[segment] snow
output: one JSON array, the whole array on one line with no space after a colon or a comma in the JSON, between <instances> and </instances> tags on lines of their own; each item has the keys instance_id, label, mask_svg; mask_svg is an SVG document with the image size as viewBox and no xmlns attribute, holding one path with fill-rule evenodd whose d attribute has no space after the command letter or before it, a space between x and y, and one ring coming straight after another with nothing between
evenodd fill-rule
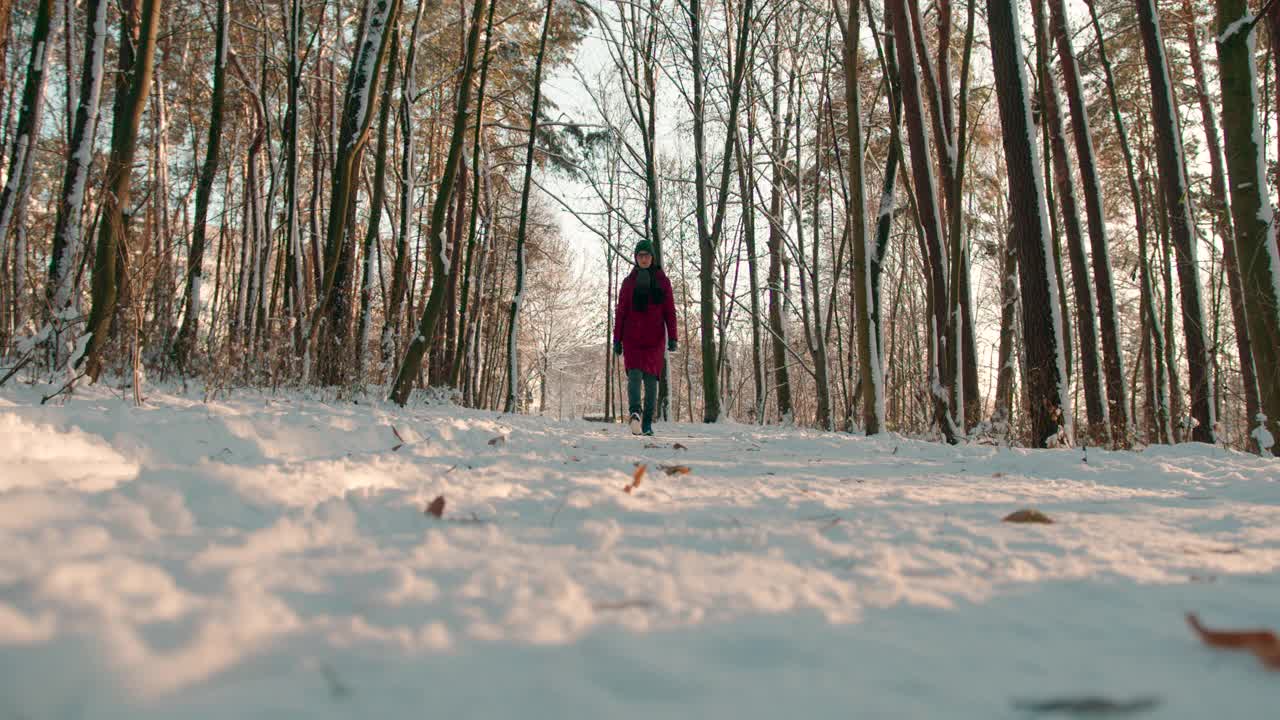
<instances>
[{"instance_id":1,"label":"snow","mask_svg":"<svg viewBox=\"0 0 1280 720\"><path fill-rule=\"evenodd\" d=\"M1254 16L1246 11L1241 17L1231 23L1217 39L1219 45L1223 44L1243 28L1247 27L1248 30L1252 35Z\"/></svg>"},{"instance_id":2,"label":"snow","mask_svg":"<svg viewBox=\"0 0 1280 720\"><path fill-rule=\"evenodd\" d=\"M1266 426L1267 418L1266 414L1259 412L1255 418L1256 424L1255 428L1251 431L1250 435L1255 441L1260 451L1264 453L1268 452L1275 445L1275 438L1269 431Z\"/></svg>"},{"instance_id":3,"label":"snow","mask_svg":"<svg viewBox=\"0 0 1280 720\"><path fill-rule=\"evenodd\" d=\"M357 95L353 127L357 129L357 135L352 138L353 145L358 142L367 125L370 101L370 95L377 83L376 71L393 3L386 0L376 0L365 4L365 25L366 29L354 76L360 79L360 84L351 90Z\"/></svg>"},{"instance_id":4,"label":"snow","mask_svg":"<svg viewBox=\"0 0 1280 720\"><path fill-rule=\"evenodd\" d=\"M189 306L192 312L197 313L197 317L200 317L201 312L204 308L204 303L202 299L202 292L203 276L198 270L191 277L189 295L190 295Z\"/></svg>"},{"instance_id":5,"label":"snow","mask_svg":"<svg viewBox=\"0 0 1280 720\"><path fill-rule=\"evenodd\" d=\"M234 392L218 403L152 388L140 409L102 385L85 387L63 405L39 405L42 387L0 387L0 688L5 710L22 717L190 717L708 717L1023 717L1012 701L1072 695L1160 698L1160 718L1267 717L1275 710L1275 679L1251 657L1205 649L1186 628L1181 613L1192 609L1217 626L1279 626L1280 542L1280 482L1276 461L1197 444L1124 452L953 447L886 434L872 438L778 427L658 424L658 438L633 438L618 426L472 411L441 404L333 403L331 397ZM1022 507L1039 507L1057 522L1046 526L1010 525L999 518ZM650 469L634 493L623 493L636 461ZM439 494L447 499L443 520L423 515L423 507ZM687 475L664 475L658 463L686 464Z\"/></svg>"}]
</instances>

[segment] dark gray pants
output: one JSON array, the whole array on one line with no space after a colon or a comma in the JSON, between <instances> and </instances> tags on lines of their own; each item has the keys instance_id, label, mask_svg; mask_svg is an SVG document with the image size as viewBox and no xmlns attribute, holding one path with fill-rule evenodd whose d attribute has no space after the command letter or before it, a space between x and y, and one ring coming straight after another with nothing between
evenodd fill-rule
<instances>
[{"instance_id":1,"label":"dark gray pants","mask_svg":"<svg viewBox=\"0 0 1280 720\"><path fill-rule=\"evenodd\" d=\"M648 374L637 368L627 370L627 387L629 407L629 413L641 412L641 398L640 393L642 380L644 387L644 393L642 419L642 425L644 429L649 429L653 419L657 393L657 376Z\"/></svg>"}]
</instances>

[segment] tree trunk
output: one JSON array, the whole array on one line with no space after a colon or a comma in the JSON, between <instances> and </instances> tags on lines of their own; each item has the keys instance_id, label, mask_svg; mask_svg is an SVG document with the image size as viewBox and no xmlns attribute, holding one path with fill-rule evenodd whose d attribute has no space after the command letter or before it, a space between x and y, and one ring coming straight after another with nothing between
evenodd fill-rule
<instances>
[{"instance_id":1,"label":"tree trunk","mask_svg":"<svg viewBox=\"0 0 1280 720\"><path fill-rule=\"evenodd\" d=\"M738 138L735 144L736 148L740 195L743 203L744 240L746 245L750 292L753 385L754 391L754 406L753 423L764 424L766 388L758 270L757 246L755 228L755 196L756 182L754 168L755 114L751 90L753 86L749 84L747 106L748 112L746 146L744 151L742 139Z\"/></svg>"},{"instance_id":2,"label":"tree trunk","mask_svg":"<svg viewBox=\"0 0 1280 720\"><path fill-rule=\"evenodd\" d=\"M1063 352L1063 319L1057 311L1060 288L1053 273L1043 180L1038 172L1038 153L1032 140L1034 133L1016 9L1011 0L987 0L992 54L1008 176L1012 226L1017 240L1023 331L1027 368L1023 383L1031 403L1029 418L1034 446L1041 447L1059 442L1071 443L1070 409Z\"/></svg>"},{"instance_id":3,"label":"tree trunk","mask_svg":"<svg viewBox=\"0 0 1280 720\"><path fill-rule=\"evenodd\" d=\"M972 50L975 37L976 0L967 0L966 32L962 54L960 93L958 98L959 118L954 130L956 152L955 175L951 192L953 205L950 219L959 266L957 270L958 280L956 291L959 296L961 326L959 336L962 345L961 368L957 377L964 387L964 414L966 427L975 427L981 422L983 405L979 385L977 345L970 280L970 253L965 239L966 231L961 206L968 155L968 113Z\"/></svg>"},{"instance_id":4,"label":"tree trunk","mask_svg":"<svg viewBox=\"0 0 1280 720\"><path fill-rule=\"evenodd\" d=\"M1112 439L1116 446L1128 448L1130 434L1125 379L1125 366L1117 315L1110 259L1110 247L1105 221L1101 182L1098 175L1085 97L1075 56L1070 39L1064 0L1049 0L1049 23L1058 51L1070 113L1077 160L1079 164L1090 243L1094 290L1097 295L1097 309Z\"/></svg>"},{"instance_id":5,"label":"tree trunk","mask_svg":"<svg viewBox=\"0 0 1280 720\"><path fill-rule=\"evenodd\" d=\"M784 285L783 216L784 208L782 192L784 181L782 160L787 155L792 117L792 94L796 80L793 73L788 83L788 107L785 117L780 120L782 114L779 75L779 50L776 45L771 59L772 73L771 153L772 167L770 186L768 250L770 257L767 282L769 289L769 320L779 420L784 424L789 423L793 417L788 365L785 314L786 295Z\"/></svg>"},{"instance_id":6,"label":"tree trunk","mask_svg":"<svg viewBox=\"0 0 1280 720\"><path fill-rule=\"evenodd\" d=\"M228 60L229 24L228 0L219 0L216 23L216 42L212 98L210 103L209 132L204 161L201 166L195 201L193 236L189 252L185 294L185 312L174 349L176 363L180 371L185 372L190 365L191 353L194 348L198 333L201 305L201 282L203 275L203 261L206 243L208 208L219 161L225 98L226 65Z\"/></svg>"},{"instance_id":7,"label":"tree trunk","mask_svg":"<svg viewBox=\"0 0 1280 720\"><path fill-rule=\"evenodd\" d=\"M77 266L83 240L82 218L87 180L94 156L93 150L104 70L107 6L107 0L91 0L86 8L88 18L78 100L73 129L68 146L66 166L59 197L45 296L49 309L52 330L50 367L60 367L66 358L65 352L75 345L75 333L68 327L77 313L75 299L78 293Z\"/></svg>"},{"instance_id":8,"label":"tree trunk","mask_svg":"<svg viewBox=\"0 0 1280 720\"><path fill-rule=\"evenodd\" d=\"M1271 439L1271 453L1280 455L1280 377L1280 251L1276 247L1274 220L1265 178L1264 148L1257 143L1261 135L1259 128L1253 29L1245 0L1218 0L1219 58L1223 121L1236 243L1239 251L1236 255L1243 281L1248 322L1264 420L1259 417L1251 418L1250 426L1257 422L1257 428L1251 435L1260 446L1268 435Z\"/></svg>"},{"instance_id":9,"label":"tree trunk","mask_svg":"<svg viewBox=\"0 0 1280 720\"><path fill-rule=\"evenodd\" d=\"M26 207L35 166L36 147L38 143L45 100L45 88L50 55L50 31L60 23L61 0L39 0L31 40L31 47L18 117L9 154L7 181L0 193L0 278L9 273L7 287L0 287L0 355L4 351L11 333L21 332L24 321L22 303L26 274ZM17 230L12 252L8 238L11 225Z\"/></svg>"},{"instance_id":10,"label":"tree trunk","mask_svg":"<svg viewBox=\"0 0 1280 720\"><path fill-rule=\"evenodd\" d=\"M1180 377L1177 371L1177 348L1174 334L1175 320L1175 296L1172 277L1173 260L1169 238L1169 217L1166 210L1167 204L1157 190L1151 190L1153 214L1157 219L1157 232L1159 243L1159 265L1163 289L1163 326L1168 330L1163 336L1164 342L1160 349L1162 356L1169 388L1168 396L1169 402L1168 411L1170 422L1169 443L1176 443L1182 440L1186 426L1185 415L1182 405L1183 395L1180 386ZM1152 262L1158 262L1153 256ZM1153 182L1148 181L1149 188Z\"/></svg>"},{"instance_id":11,"label":"tree trunk","mask_svg":"<svg viewBox=\"0 0 1280 720\"><path fill-rule=\"evenodd\" d=\"M420 2L417 7L407 43L408 49L401 83L398 116L401 149L399 189L399 228L397 235L391 287L381 341L381 358L384 376L389 374L399 350L402 320L406 311L406 304L410 286L409 232L413 210L413 199L415 167L412 110L416 87L416 64L418 31L425 3Z\"/></svg>"},{"instance_id":12,"label":"tree trunk","mask_svg":"<svg viewBox=\"0 0 1280 720\"><path fill-rule=\"evenodd\" d=\"M344 254L350 255L347 240L349 219L358 182L358 159L368 139L371 122L372 99L377 92L378 78L400 6L400 0L365 0L363 17L358 34L357 54L349 74L333 170L331 195L325 244L323 281L303 352L304 380L310 368L310 353L318 338L322 322L327 319L331 322L327 332L330 341L317 353L321 364L320 381L330 384L340 383L344 349L340 340L344 335L336 325L340 322L341 306L340 297L347 283L338 283L338 271Z\"/></svg>"},{"instance_id":13,"label":"tree trunk","mask_svg":"<svg viewBox=\"0 0 1280 720\"><path fill-rule=\"evenodd\" d=\"M458 320L458 325L462 339L458 342L452 362L450 386L457 389L461 376L461 371L470 335L468 330L470 303L470 293L473 259L477 242L482 171L481 158L485 103L491 55L490 51L493 32L493 17L496 0L489 2L485 24L485 42L481 58L481 70L477 95L471 165L472 171L472 199L468 224L466 253L462 278L462 286ZM484 232L488 233L488 224Z\"/></svg>"},{"instance_id":14,"label":"tree trunk","mask_svg":"<svg viewBox=\"0 0 1280 720\"><path fill-rule=\"evenodd\" d=\"M909 70L900 76L919 216L926 243L926 261L929 271L929 300L933 343L931 357L929 392L933 401L935 420L947 441L953 444L957 442L959 434L952 414L950 389L944 384L952 376L947 316L949 298L943 249L943 229L936 184L929 158L929 131L924 117L919 74L921 64L927 65L922 57L918 63L912 41L913 31L903 0L891 0L886 8L892 17L895 36L903 40L895 43L899 68Z\"/></svg>"},{"instance_id":15,"label":"tree trunk","mask_svg":"<svg viewBox=\"0 0 1280 720\"><path fill-rule=\"evenodd\" d=\"M877 218L874 247L869 248L870 256L867 260L868 306L866 315L858 314L857 319L867 318L869 350L872 374L878 385L868 385L863 379L863 388L871 387L878 396L873 395L870 402L876 403L882 430L887 420L884 389L884 370L883 335L881 325L881 278L895 210L896 179L902 151L900 130L902 101L893 35L891 31L891 19L886 15L885 48L879 53L886 81L889 105L889 138L881 188L880 205ZM875 20L867 0L865 0L869 23ZM862 276L855 267L854 276L855 287ZM868 410L864 405L864 422ZM872 23L873 38L877 37ZM869 423L866 432L872 434Z\"/></svg>"},{"instance_id":16,"label":"tree trunk","mask_svg":"<svg viewBox=\"0 0 1280 720\"><path fill-rule=\"evenodd\" d=\"M96 383L103 367L103 353L115 311L119 291L118 276L124 269L118 262L125 251L121 246L127 231L127 212L131 205L131 182L137 135L151 83L156 38L161 12L161 0L134 0L142 5L137 21L138 32L135 41L133 12L122 13L121 37L128 40L121 43L120 64L113 115L112 146L104 177L105 188L92 279L92 306L87 328L90 338L83 361L89 378Z\"/></svg>"},{"instance_id":17,"label":"tree trunk","mask_svg":"<svg viewBox=\"0 0 1280 720\"><path fill-rule=\"evenodd\" d=\"M507 339L507 392L503 411L509 413L518 412L519 368L518 346L519 334L519 317L524 299L526 260L525 255L530 192L542 89L541 81L547 40L553 8L554 0L548 0L536 60L526 154L515 250L515 263L516 271L514 295L510 306Z\"/></svg>"},{"instance_id":18,"label":"tree trunk","mask_svg":"<svg viewBox=\"0 0 1280 720\"><path fill-rule=\"evenodd\" d=\"M1032 0L1032 13L1037 41L1042 103L1046 133L1049 137L1055 191L1062 212L1077 310L1077 324L1088 427L1085 440L1105 445L1110 441L1107 407L1103 399L1103 384L1100 372L1093 296L1084 249L1082 227L1070 169L1062 123L1060 102L1048 64L1048 49L1042 0ZM1064 333L1067 331L1064 316Z\"/></svg>"},{"instance_id":19,"label":"tree trunk","mask_svg":"<svg viewBox=\"0 0 1280 720\"><path fill-rule=\"evenodd\" d=\"M1180 131L1154 0L1137 0L1138 17L1152 90L1153 108L1158 163L1162 189L1169 218L1171 240L1177 252L1177 265L1181 295L1183 325L1190 378L1191 410L1195 423L1191 438L1199 442L1216 443L1216 433L1208 350L1204 336L1204 320L1196 262L1196 253L1189 191L1187 187Z\"/></svg>"},{"instance_id":20,"label":"tree trunk","mask_svg":"<svg viewBox=\"0 0 1280 720\"><path fill-rule=\"evenodd\" d=\"M1001 319L998 354L997 384L991 421L997 432L1007 437L1010 432L1010 424L1012 417L1012 398L1014 378L1017 367L1017 352L1015 348L1016 320L1019 290L1017 272L1018 249L1014 233L1010 232L1002 249L1003 260L1001 282Z\"/></svg>"},{"instance_id":21,"label":"tree trunk","mask_svg":"<svg viewBox=\"0 0 1280 720\"><path fill-rule=\"evenodd\" d=\"M1154 259L1149 256L1147 238L1141 238L1139 245L1140 276L1143 288L1142 296L1150 332L1150 344L1149 353L1153 367L1152 371L1155 407L1153 411L1155 417L1157 442L1175 443L1172 424L1174 415L1170 397L1172 394L1176 403L1176 381L1171 383L1172 368L1167 362L1164 325L1156 309L1155 302L1158 295L1154 281L1152 266ZM1146 165L1146 152L1138 155L1139 163L1139 181L1143 190L1143 208L1148 202L1152 213L1146 217L1160 218L1154 199L1146 200L1153 194L1148 192L1151 183ZM1163 235L1161 228L1157 227L1157 235ZM1168 224L1157 222L1157 226Z\"/></svg>"},{"instance_id":22,"label":"tree trunk","mask_svg":"<svg viewBox=\"0 0 1280 720\"><path fill-rule=\"evenodd\" d=\"M301 38L303 14L302 0L289 0L287 86L287 101L284 132L285 136L285 227L284 250L286 254L285 269L285 305L293 326L294 352L300 352L303 340L302 332L308 306L305 296L304 261L298 214L299 138L300 90L302 82Z\"/></svg>"},{"instance_id":23,"label":"tree trunk","mask_svg":"<svg viewBox=\"0 0 1280 720\"><path fill-rule=\"evenodd\" d=\"M872 268L866 234L864 179L860 92L858 87L859 63L858 41L861 30L861 12L858 0L847 0L847 20L841 22L843 63L846 107L848 115L847 135L850 151L847 171L850 195L847 216L852 245L852 276L854 303L851 309L856 335L855 345L858 358L858 378L864 394L862 425L867 436L882 432L884 419L883 373L880 366L879 331L875 315L876 300L872 294L874 284L871 278Z\"/></svg>"},{"instance_id":24,"label":"tree trunk","mask_svg":"<svg viewBox=\"0 0 1280 720\"><path fill-rule=\"evenodd\" d=\"M1140 262L1140 274L1142 305L1142 312L1151 332L1158 336L1164 337L1154 306L1154 289L1150 276L1150 267L1145 256L1149 235L1143 199L1125 124L1120 110L1113 70L1107 53L1104 39L1093 2L1086 2L1091 24L1094 31L1108 95L1109 104L1123 156L1135 220L1137 239L1142 255ZM1159 406L1165 411L1158 424L1168 438L1168 405L1165 390L1167 383L1162 373L1157 373L1153 382ZM1147 340L1144 334L1143 343Z\"/></svg>"},{"instance_id":25,"label":"tree trunk","mask_svg":"<svg viewBox=\"0 0 1280 720\"><path fill-rule=\"evenodd\" d=\"M1183 8L1186 18L1189 59L1192 67L1198 104L1200 108L1211 172L1210 183L1213 205L1212 209L1223 248L1223 265L1226 271L1244 396L1246 405L1246 426L1251 426L1259 410L1258 385L1254 370L1253 357L1238 264L1236 260L1235 246L1236 242L1226 190L1226 177L1218 128L1212 102L1209 96L1200 46L1199 34L1189 0L1183 0Z\"/></svg>"},{"instance_id":26,"label":"tree trunk","mask_svg":"<svg viewBox=\"0 0 1280 720\"><path fill-rule=\"evenodd\" d=\"M406 403L422 364L422 360L435 333L452 271L452 259L446 255L445 238L445 221L466 139L466 133L473 73L485 0L475 0L468 31L461 78L457 90L450 145L429 221L427 233L433 277L430 294L418 325L418 329L399 368L390 399L402 406ZM536 128L536 117L540 88L534 88L534 121L531 126L531 134ZM540 82L541 53L535 69L535 84ZM520 223L523 228L527 206L522 211ZM527 162L532 163L532 143ZM542 42L544 46L546 31L544 27ZM550 3L554 0L548 0L548 18L550 11Z\"/></svg>"},{"instance_id":27,"label":"tree trunk","mask_svg":"<svg viewBox=\"0 0 1280 720\"><path fill-rule=\"evenodd\" d=\"M357 381L363 381L365 372L369 365L371 349L372 319L371 315L374 284L374 260L375 244L379 242L379 233L385 195L388 142L393 88L399 57L399 33L393 31L387 73L380 102L378 136L375 152L375 170L370 202L370 212L362 249L362 270L360 288L360 304L355 348Z\"/></svg>"}]
</instances>

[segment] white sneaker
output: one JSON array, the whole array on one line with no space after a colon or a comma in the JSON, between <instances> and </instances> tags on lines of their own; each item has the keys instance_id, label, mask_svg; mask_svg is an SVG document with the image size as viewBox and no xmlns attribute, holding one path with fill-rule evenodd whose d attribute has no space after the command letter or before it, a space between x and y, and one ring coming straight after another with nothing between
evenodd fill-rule
<instances>
[{"instance_id":1,"label":"white sneaker","mask_svg":"<svg viewBox=\"0 0 1280 720\"><path fill-rule=\"evenodd\" d=\"M630 417L629 424L630 429L633 435L640 435L642 431L641 417L639 413L632 413Z\"/></svg>"}]
</instances>

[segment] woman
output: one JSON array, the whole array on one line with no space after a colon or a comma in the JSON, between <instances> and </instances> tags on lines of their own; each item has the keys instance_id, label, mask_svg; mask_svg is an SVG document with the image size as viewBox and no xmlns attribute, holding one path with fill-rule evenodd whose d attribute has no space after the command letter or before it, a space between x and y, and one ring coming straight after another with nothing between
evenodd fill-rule
<instances>
[{"instance_id":1,"label":"woman","mask_svg":"<svg viewBox=\"0 0 1280 720\"><path fill-rule=\"evenodd\" d=\"M629 424L633 434L652 435L652 423L657 391L657 381L665 362L663 344L665 328L666 350L673 353L676 349L676 317L670 280L655 262L650 241L644 240L637 244L634 251L635 267L623 282L619 293L613 339L615 355L623 355L628 380ZM643 415L641 414L640 389L642 380L644 387Z\"/></svg>"}]
</instances>

